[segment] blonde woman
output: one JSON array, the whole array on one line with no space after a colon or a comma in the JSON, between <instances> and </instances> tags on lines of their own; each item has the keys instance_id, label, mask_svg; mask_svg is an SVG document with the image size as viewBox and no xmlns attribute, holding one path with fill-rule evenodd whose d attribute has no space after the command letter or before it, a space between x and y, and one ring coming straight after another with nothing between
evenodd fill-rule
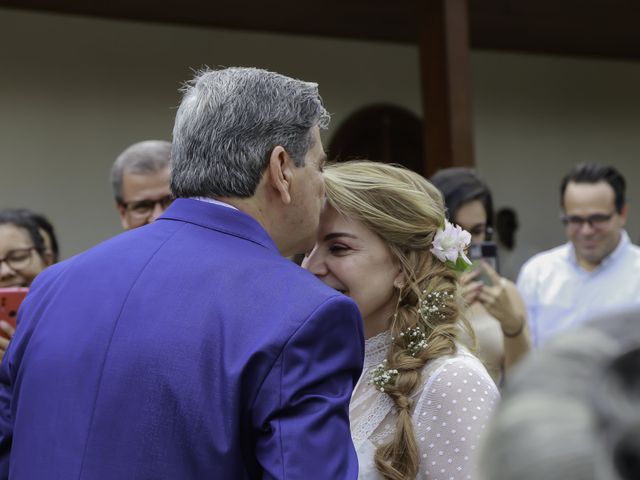
<instances>
[{"instance_id":1,"label":"blonde woman","mask_svg":"<svg viewBox=\"0 0 640 480\"><path fill-rule=\"evenodd\" d=\"M334 164L324 170L328 203L322 215L316 246L302 264L325 283L351 297L357 304L363 317L366 341L364 370L351 398L350 415L352 434L360 465L359 479L444 479L467 480L477 478L476 451L485 426L499 397L496 386L480 362L459 344L461 300L452 261L464 261L459 241L457 257L440 255L446 243L439 241L443 235L464 235L445 222L443 200L437 189L419 175L400 167L364 161Z\"/></svg>"}]
</instances>

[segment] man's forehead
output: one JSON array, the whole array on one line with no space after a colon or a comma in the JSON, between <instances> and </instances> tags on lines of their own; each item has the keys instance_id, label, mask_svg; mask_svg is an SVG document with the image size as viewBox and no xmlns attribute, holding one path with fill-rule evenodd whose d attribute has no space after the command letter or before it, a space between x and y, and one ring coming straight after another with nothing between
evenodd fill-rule
<instances>
[{"instance_id":1,"label":"man's forehead","mask_svg":"<svg viewBox=\"0 0 640 480\"><path fill-rule=\"evenodd\" d=\"M584 209L604 210L608 214L615 206L615 193L612 187L607 182L601 181L596 183L576 182L569 182L565 191L564 198L564 205L566 210L575 208Z\"/></svg>"},{"instance_id":2,"label":"man's forehead","mask_svg":"<svg viewBox=\"0 0 640 480\"><path fill-rule=\"evenodd\" d=\"M122 183L123 196L126 201L135 201L148 199L153 200L163 197L170 193L170 188L169 171L168 168L152 172L123 172L123 185Z\"/></svg>"}]
</instances>

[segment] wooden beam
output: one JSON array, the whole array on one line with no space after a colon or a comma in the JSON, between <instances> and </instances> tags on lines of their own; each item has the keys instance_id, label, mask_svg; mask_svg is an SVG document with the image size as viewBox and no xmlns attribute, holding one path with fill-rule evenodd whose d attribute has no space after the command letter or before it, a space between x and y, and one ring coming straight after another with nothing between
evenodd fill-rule
<instances>
[{"instance_id":1,"label":"wooden beam","mask_svg":"<svg viewBox=\"0 0 640 480\"><path fill-rule=\"evenodd\" d=\"M430 18L426 13L428 0L326 0L322 2L302 3L296 0L279 0L277 8L273 8L273 3L255 0L242 0L231 2L207 2L200 0L182 0L178 9L175 0L0 0L0 8L90 16L115 19L204 26L215 28L261 31L282 34L291 34L417 44L418 32ZM635 60L640 60L640 2L633 0L469 0L470 43L474 48L536 53L593 56Z\"/></svg>"},{"instance_id":2,"label":"wooden beam","mask_svg":"<svg viewBox=\"0 0 640 480\"><path fill-rule=\"evenodd\" d=\"M469 45L468 7L467 0L424 0L420 5L421 30L420 35L420 53L425 149L425 159L422 173L429 176L439 169L455 166L474 166Z\"/></svg>"}]
</instances>

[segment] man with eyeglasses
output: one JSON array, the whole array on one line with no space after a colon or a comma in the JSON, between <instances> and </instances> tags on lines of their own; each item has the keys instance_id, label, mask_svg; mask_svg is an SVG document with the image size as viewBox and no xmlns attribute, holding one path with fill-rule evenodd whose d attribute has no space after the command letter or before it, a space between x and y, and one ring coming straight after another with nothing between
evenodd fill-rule
<instances>
[{"instance_id":1,"label":"man with eyeglasses","mask_svg":"<svg viewBox=\"0 0 640 480\"><path fill-rule=\"evenodd\" d=\"M561 184L561 202L563 213L560 218L569 241L565 244L535 256L522 267L518 279L517 285L527 306L531 332L535 346L539 346L559 332L580 324L593 315L608 309L640 304L640 247L633 245L624 229L628 212L625 194L626 183L624 177L613 167L594 164L579 164L565 176Z\"/></svg>"},{"instance_id":2,"label":"man with eyeglasses","mask_svg":"<svg viewBox=\"0 0 640 480\"><path fill-rule=\"evenodd\" d=\"M170 171L169 166L171 147L170 142L158 140L149 140L136 143L130 146L120 154L114 163L111 174L111 181L117 208L120 216L122 226L126 231L152 222L159 217L172 201L170 186Z\"/></svg>"}]
</instances>

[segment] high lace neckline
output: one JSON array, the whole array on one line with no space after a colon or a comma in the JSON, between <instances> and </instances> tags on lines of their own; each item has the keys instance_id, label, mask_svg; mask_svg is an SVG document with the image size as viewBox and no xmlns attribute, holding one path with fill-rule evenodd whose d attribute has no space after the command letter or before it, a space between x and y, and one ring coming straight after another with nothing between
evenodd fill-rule
<instances>
[{"instance_id":1,"label":"high lace neckline","mask_svg":"<svg viewBox=\"0 0 640 480\"><path fill-rule=\"evenodd\" d=\"M377 365L383 361L387 354L391 341L391 334L389 330L386 330L370 338L365 341L365 348L364 369Z\"/></svg>"}]
</instances>

